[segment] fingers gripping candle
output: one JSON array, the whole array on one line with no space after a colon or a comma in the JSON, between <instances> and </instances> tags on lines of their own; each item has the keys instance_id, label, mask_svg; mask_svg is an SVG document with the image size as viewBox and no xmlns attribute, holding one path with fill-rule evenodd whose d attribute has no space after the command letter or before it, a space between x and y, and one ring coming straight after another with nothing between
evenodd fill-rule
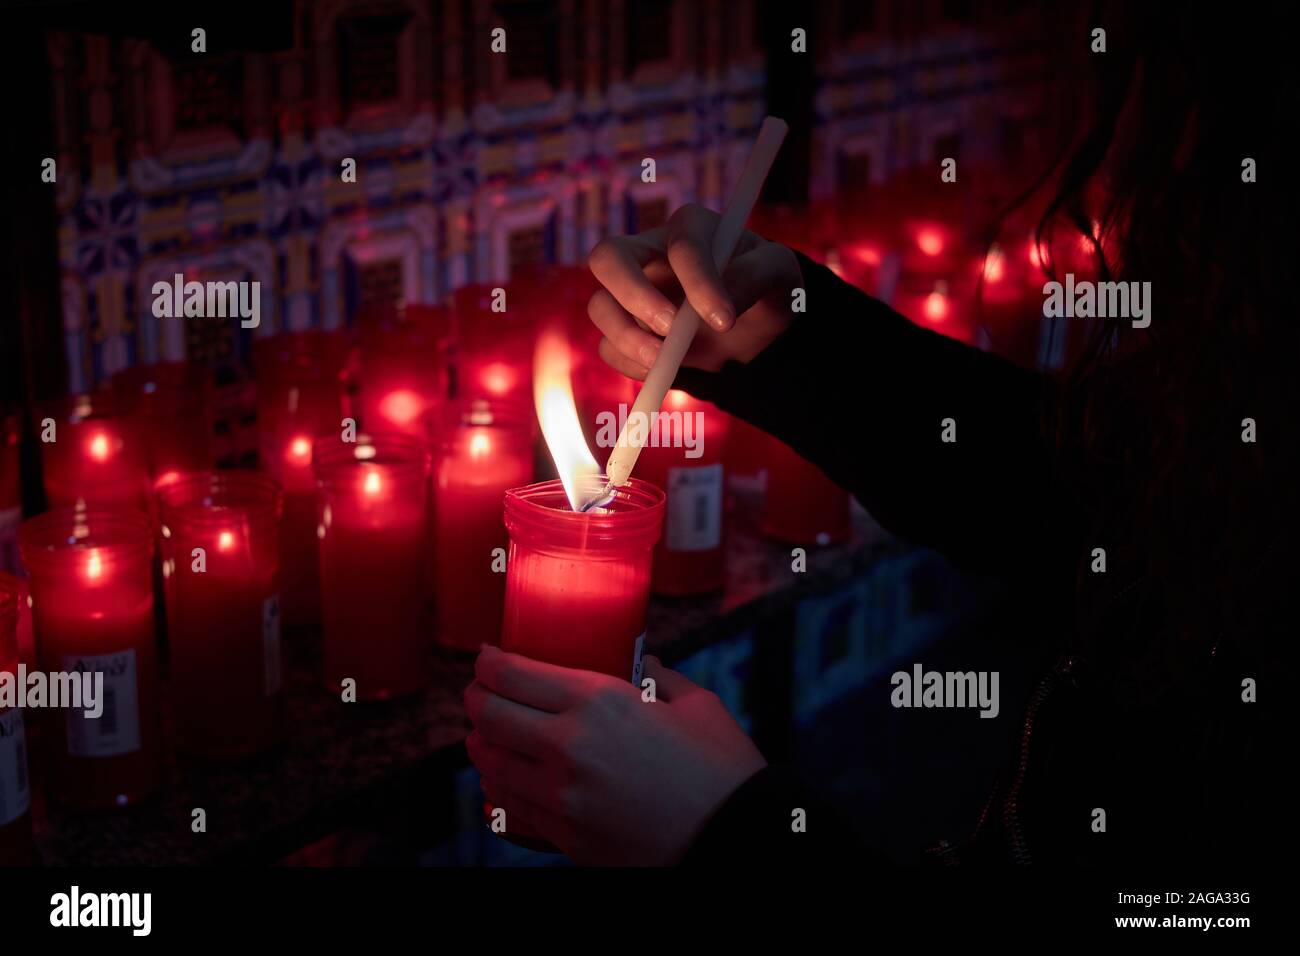
<instances>
[{"instance_id":1,"label":"fingers gripping candle","mask_svg":"<svg viewBox=\"0 0 1300 956\"><path fill-rule=\"evenodd\" d=\"M684 302L674 317L669 331L639 393L606 466L609 478L604 494L628 481L642 446L637 443L635 430L628 427L635 421L648 421L653 413L660 409L698 329L700 318L690 302ZM788 128L784 121L770 116L764 120L757 140L730 200L720 218L713 237L712 258L720 275L730 260Z\"/></svg>"},{"instance_id":2,"label":"fingers gripping candle","mask_svg":"<svg viewBox=\"0 0 1300 956\"><path fill-rule=\"evenodd\" d=\"M548 329L539 337L534 368L535 401L544 437L561 478L510 490L505 494L505 523L509 536L505 606L501 635L501 648L556 665L602 672L639 683L653 550L663 525L664 492L646 482L632 479L612 492L602 506L578 510L599 493L605 482L582 435L569 378L568 350L561 333ZM507 813L507 838L537 849L553 849ZM488 805L484 812L490 819L494 809Z\"/></svg>"}]
</instances>

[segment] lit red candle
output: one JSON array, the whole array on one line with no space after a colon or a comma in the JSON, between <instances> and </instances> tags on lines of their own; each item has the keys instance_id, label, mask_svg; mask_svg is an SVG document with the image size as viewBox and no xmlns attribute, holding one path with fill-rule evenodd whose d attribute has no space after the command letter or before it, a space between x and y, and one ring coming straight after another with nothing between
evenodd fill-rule
<instances>
[{"instance_id":1,"label":"lit red candle","mask_svg":"<svg viewBox=\"0 0 1300 956\"><path fill-rule=\"evenodd\" d=\"M147 512L151 504L147 441L138 424L120 403L107 394L76 396L46 405L41 410L40 432L45 491L50 507L70 506L81 502L95 508L131 508Z\"/></svg>"},{"instance_id":2,"label":"lit red candle","mask_svg":"<svg viewBox=\"0 0 1300 956\"><path fill-rule=\"evenodd\" d=\"M318 483L318 525L323 611L325 684L333 692L341 692L344 680L354 680L357 699L384 699L423 689L429 678L431 645L424 622L424 595L429 467L425 443L405 435L383 434L345 442L333 437L316 441L313 454Z\"/></svg>"},{"instance_id":3,"label":"lit red candle","mask_svg":"<svg viewBox=\"0 0 1300 956\"><path fill-rule=\"evenodd\" d=\"M56 737L49 748L52 791L61 802L85 808L131 805L154 790L159 781L157 679L152 578L153 527L145 514L63 508L27 520L19 531L22 558L30 573L33 616L40 665L45 672L86 672L103 674L103 712L98 718L86 717L82 709L64 709L64 732Z\"/></svg>"},{"instance_id":4,"label":"lit red candle","mask_svg":"<svg viewBox=\"0 0 1300 956\"><path fill-rule=\"evenodd\" d=\"M33 861L34 851L31 834L29 784L26 737L21 708L0 706L0 866L30 865ZM20 594L8 575L0 575L0 675L7 674L10 681L17 680L19 659L16 632Z\"/></svg>"},{"instance_id":5,"label":"lit red candle","mask_svg":"<svg viewBox=\"0 0 1300 956\"><path fill-rule=\"evenodd\" d=\"M359 362L354 377L356 417L363 428L371 432L397 432L419 438L424 436L423 416L446 401L448 393L448 350L450 346L449 319L444 311L429 307L412 313L412 318L405 321L397 319L370 322L360 328Z\"/></svg>"},{"instance_id":6,"label":"lit red candle","mask_svg":"<svg viewBox=\"0 0 1300 956\"><path fill-rule=\"evenodd\" d=\"M182 748L198 755L221 758L245 756L261 751L276 741L282 697L281 616L279 605L279 526L282 498L279 486L265 475L234 471L193 474L166 485L160 492L169 647L177 729Z\"/></svg>"},{"instance_id":7,"label":"lit red candle","mask_svg":"<svg viewBox=\"0 0 1300 956\"><path fill-rule=\"evenodd\" d=\"M284 497L281 530L281 611L285 625L291 627L318 624L320 617L320 603L315 475L312 466L312 446L317 437L342 434L342 378L348 355L347 342L340 332L315 331L286 333L255 342L254 361L257 377L258 426L261 467L282 486Z\"/></svg>"},{"instance_id":8,"label":"lit red candle","mask_svg":"<svg viewBox=\"0 0 1300 956\"><path fill-rule=\"evenodd\" d=\"M666 500L664 530L655 549L652 582L653 593L678 596L705 593L721 588L724 582L723 531L725 485L724 456L729 424L727 416L713 405L698 400L680 390L670 390L661 411L661 427L655 430L657 442L642 448L637 467L639 477L665 490Z\"/></svg>"},{"instance_id":9,"label":"lit red candle","mask_svg":"<svg viewBox=\"0 0 1300 956\"><path fill-rule=\"evenodd\" d=\"M527 402L531 394L531 367L534 332L532 306L541 292L534 282L513 282L506 291L505 312L492 310L495 298L492 286L473 284L456 290L452 298L458 341L455 381L456 395L461 398L479 398Z\"/></svg>"},{"instance_id":10,"label":"lit red candle","mask_svg":"<svg viewBox=\"0 0 1300 956\"><path fill-rule=\"evenodd\" d=\"M113 392L123 408L131 408L146 444L150 476L156 487L187 473L207 469L213 466L213 386L210 370L193 363L164 362L130 367L115 374L112 379Z\"/></svg>"},{"instance_id":11,"label":"lit red candle","mask_svg":"<svg viewBox=\"0 0 1300 956\"><path fill-rule=\"evenodd\" d=\"M797 545L827 545L847 538L850 532L850 506L848 493L829 479L819 468L800 456L786 444L771 436L766 436L766 479L760 525L763 534L780 542Z\"/></svg>"},{"instance_id":12,"label":"lit red candle","mask_svg":"<svg viewBox=\"0 0 1300 956\"><path fill-rule=\"evenodd\" d=\"M531 409L514 404L476 400L457 404L453 414L442 418L434 438L433 544L432 583L435 605L435 636L441 645L455 649L477 650L481 644L498 642L505 588L504 555L508 540L502 517L502 504L505 490L530 483L533 473Z\"/></svg>"},{"instance_id":13,"label":"lit red candle","mask_svg":"<svg viewBox=\"0 0 1300 956\"><path fill-rule=\"evenodd\" d=\"M502 649L558 665L595 671L639 681L649 594L653 549L661 531L665 501L663 492L646 482L633 478L608 507L580 513L573 510L560 479L511 490L505 497L505 522L510 538L505 608L501 640ZM604 483L600 478L578 482L586 497L594 497Z\"/></svg>"}]
</instances>

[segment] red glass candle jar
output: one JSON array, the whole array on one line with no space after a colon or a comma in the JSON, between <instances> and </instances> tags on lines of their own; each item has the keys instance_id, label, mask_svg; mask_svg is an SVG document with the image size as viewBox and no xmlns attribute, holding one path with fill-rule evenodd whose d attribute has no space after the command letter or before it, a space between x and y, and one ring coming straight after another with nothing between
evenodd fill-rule
<instances>
[{"instance_id":1,"label":"red glass candle jar","mask_svg":"<svg viewBox=\"0 0 1300 956\"><path fill-rule=\"evenodd\" d=\"M371 433L396 432L422 439L424 434L423 416L445 401L449 390L448 353L450 346L450 325L445 313L440 310L422 310L409 321L395 319L369 320L360 326L358 363L354 371L355 415L362 427Z\"/></svg>"},{"instance_id":2,"label":"red glass candle jar","mask_svg":"<svg viewBox=\"0 0 1300 956\"><path fill-rule=\"evenodd\" d=\"M506 291L506 311L492 311L494 300L493 287L482 284L468 285L456 290L452 298L458 344L456 361L455 388L457 397L529 402L532 394L532 360L534 337L535 296L541 294L529 284L512 283Z\"/></svg>"},{"instance_id":3,"label":"red glass candle jar","mask_svg":"<svg viewBox=\"0 0 1300 956\"><path fill-rule=\"evenodd\" d=\"M781 542L800 546L817 545L822 546L846 539L850 532L850 509L848 492L833 482L816 466L800 456L786 444L771 436L767 436L764 496L760 524L762 534Z\"/></svg>"},{"instance_id":4,"label":"red glass candle jar","mask_svg":"<svg viewBox=\"0 0 1300 956\"><path fill-rule=\"evenodd\" d=\"M35 857L31 832L29 779L27 769L27 750L22 711L18 708L0 706L0 866L30 865ZM17 680L19 659L16 632L20 595L7 576L0 576L0 675L8 674L7 680Z\"/></svg>"},{"instance_id":5,"label":"red glass candle jar","mask_svg":"<svg viewBox=\"0 0 1300 956\"><path fill-rule=\"evenodd\" d=\"M50 748L50 776L53 795L67 804L82 807L113 807L135 803L158 785L158 707L152 579L153 528L145 514L65 508L51 511L26 521L20 529L21 555L30 573L32 606L39 660L45 672L103 673L102 715L88 719L81 708L64 710L64 733Z\"/></svg>"},{"instance_id":6,"label":"red glass candle jar","mask_svg":"<svg viewBox=\"0 0 1300 956\"><path fill-rule=\"evenodd\" d=\"M164 362L130 367L112 376L113 393L123 407L132 409L146 444L151 479L156 486L175 479L183 474L211 468L214 462L213 439L213 385L210 370L194 363Z\"/></svg>"},{"instance_id":7,"label":"red glass candle jar","mask_svg":"<svg viewBox=\"0 0 1300 956\"><path fill-rule=\"evenodd\" d=\"M21 427L17 413L0 410L0 571L18 571L17 531L22 518L20 455Z\"/></svg>"},{"instance_id":8,"label":"red glass candle jar","mask_svg":"<svg viewBox=\"0 0 1300 956\"><path fill-rule=\"evenodd\" d=\"M504 561L497 562L496 548L504 558L508 540L501 513L505 491L530 483L533 473L532 429L526 406L477 400L458 404L434 437L432 592L434 596L436 640L445 647L475 652L481 644L499 641L505 589Z\"/></svg>"},{"instance_id":9,"label":"red glass candle jar","mask_svg":"<svg viewBox=\"0 0 1300 956\"><path fill-rule=\"evenodd\" d=\"M147 512L151 504L147 444L138 424L120 403L107 394L77 396L47 404L41 409L42 458L46 496L50 507L70 506L81 502L92 508L128 508ZM53 441L45 441L47 425L52 427Z\"/></svg>"},{"instance_id":10,"label":"red glass candle jar","mask_svg":"<svg viewBox=\"0 0 1300 956\"><path fill-rule=\"evenodd\" d=\"M424 442L400 434L360 435L357 442L342 442L337 438L317 439L313 454L318 483L318 525L323 618L325 683L330 692L340 692L344 679L355 680L357 699L385 699L421 690L429 679L431 642L427 637L423 612L427 529L428 456Z\"/></svg>"},{"instance_id":11,"label":"red glass candle jar","mask_svg":"<svg viewBox=\"0 0 1300 956\"><path fill-rule=\"evenodd\" d=\"M663 489L666 495L664 530L655 548L651 591L660 594L677 596L708 593L724 586L723 522L725 485L723 463L729 418L713 405L698 400L681 390L671 390L666 397L652 444L642 448L637 464L639 476Z\"/></svg>"},{"instance_id":12,"label":"red glass candle jar","mask_svg":"<svg viewBox=\"0 0 1300 956\"><path fill-rule=\"evenodd\" d=\"M159 491L172 684L178 734L183 750L216 759L255 754L276 742L282 701L281 618L279 603L279 526L283 498L278 484L264 475L234 471L193 474L169 484Z\"/></svg>"},{"instance_id":13,"label":"red glass candle jar","mask_svg":"<svg viewBox=\"0 0 1300 956\"><path fill-rule=\"evenodd\" d=\"M559 479L510 490L505 497L505 523L510 536L505 606L501 648L556 665L593 670L639 682L653 550L662 530L665 503L664 492L645 481L632 478L608 507L581 514L572 510ZM583 482L584 494L594 498L606 481L602 477Z\"/></svg>"},{"instance_id":14,"label":"red glass candle jar","mask_svg":"<svg viewBox=\"0 0 1300 956\"><path fill-rule=\"evenodd\" d=\"M348 344L342 333L316 330L281 334L254 342L254 359L257 381L259 447L261 467L281 485L284 494L281 527L281 611L286 627L312 626L320 621L320 601L315 477L312 465L312 446L317 437L342 433L343 405L342 379L348 356Z\"/></svg>"},{"instance_id":15,"label":"red glass candle jar","mask_svg":"<svg viewBox=\"0 0 1300 956\"><path fill-rule=\"evenodd\" d=\"M16 634L18 659L31 670L37 669L37 663L33 632L28 580L0 570L0 589L7 589L17 596Z\"/></svg>"}]
</instances>

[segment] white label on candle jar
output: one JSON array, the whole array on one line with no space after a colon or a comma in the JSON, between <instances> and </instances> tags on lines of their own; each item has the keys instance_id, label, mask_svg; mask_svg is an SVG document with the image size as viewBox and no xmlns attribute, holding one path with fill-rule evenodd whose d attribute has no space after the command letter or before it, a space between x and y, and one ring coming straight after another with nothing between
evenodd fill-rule
<instances>
[{"instance_id":1,"label":"white label on candle jar","mask_svg":"<svg viewBox=\"0 0 1300 956\"><path fill-rule=\"evenodd\" d=\"M0 509L0 571L18 572L20 566L17 535L19 526L22 521L22 511L21 506L7 509Z\"/></svg>"},{"instance_id":2,"label":"white label on candle jar","mask_svg":"<svg viewBox=\"0 0 1300 956\"><path fill-rule=\"evenodd\" d=\"M104 655L62 656L62 670L75 673L103 673L103 682L100 717L86 718L84 708L71 708L64 713L69 756L98 758L130 754L140 749L140 723L135 649Z\"/></svg>"},{"instance_id":3,"label":"white label on candle jar","mask_svg":"<svg viewBox=\"0 0 1300 956\"><path fill-rule=\"evenodd\" d=\"M282 683L281 632L281 617L278 593L265 600L262 605L262 631L264 658L264 684L266 697L272 696L280 690Z\"/></svg>"},{"instance_id":4,"label":"white label on candle jar","mask_svg":"<svg viewBox=\"0 0 1300 956\"><path fill-rule=\"evenodd\" d=\"M635 643L632 682L635 686L640 687L643 671L643 652L646 633L644 631L637 639Z\"/></svg>"},{"instance_id":5,"label":"white label on candle jar","mask_svg":"<svg viewBox=\"0 0 1300 956\"><path fill-rule=\"evenodd\" d=\"M723 465L719 463L700 467L670 468L668 472L666 538L666 548L675 551L705 551L717 548L721 542L723 487Z\"/></svg>"},{"instance_id":6,"label":"white label on candle jar","mask_svg":"<svg viewBox=\"0 0 1300 956\"><path fill-rule=\"evenodd\" d=\"M11 708L0 714L0 826L7 824L23 815L29 807L30 797L27 776L25 736L21 709Z\"/></svg>"}]
</instances>

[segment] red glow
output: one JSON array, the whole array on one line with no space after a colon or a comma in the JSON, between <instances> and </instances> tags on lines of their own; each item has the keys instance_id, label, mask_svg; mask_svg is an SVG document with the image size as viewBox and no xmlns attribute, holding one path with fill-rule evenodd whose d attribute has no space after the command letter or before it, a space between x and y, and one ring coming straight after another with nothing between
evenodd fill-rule
<instances>
[{"instance_id":1,"label":"red glow","mask_svg":"<svg viewBox=\"0 0 1300 956\"><path fill-rule=\"evenodd\" d=\"M382 490L382 482L379 472L371 470L366 476L364 483L364 489L367 495L372 496L378 495Z\"/></svg>"},{"instance_id":2,"label":"red glow","mask_svg":"<svg viewBox=\"0 0 1300 956\"><path fill-rule=\"evenodd\" d=\"M932 257L940 255L944 251L945 243L943 235L936 229L928 228L921 230L917 236L917 245L924 254Z\"/></svg>"},{"instance_id":3,"label":"red glow","mask_svg":"<svg viewBox=\"0 0 1300 956\"><path fill-rule=\"evenodd\" d=\"M166 472L158 477L155 482L155 488L160 489L177 481L181 478L181 474L175 470Z\"/></svg>"},{"instance_id":4,"label":"red glow","mask_svg":"<svg viewBox=\"0 0 1300 956\"><path fill-rule=\"evenodd\" d=\"M218 537L218 546L219 550L227 552L233 549L234 545L234 535L229 531L221 531Z\"/></svg>"},{"instance_id":5,"label":"red glow","mask_svg":"<svg viewBox=\"0 0 1300 956\"><path fill-rule=\"evenodd\" d=\"M389 421L404 428L414 422L423 411L423 402L418 394L410 390L399 390L390 393L381 400L379 407L380 414Z\"/></svg>"},{"instance_id":6,"label":"red glow","mask_svg":"<svg viewBox=\"0 0 1300 956\"><path fill-rule=\"evenodd\" d=\"M684 391L676 389L672 389L667 394L666 399L668 404L672 407L678 409L683 409L687 407L690 402L690 396Z\"/></svg>"},{"instance_id":7,"label":"red glow","mask_svg":"<svg viewBox=\"0 0 1300 956\"><path fill-rule=\"evenodd\" d=\"M506 396L514 387L516 383L516 375L514 371L508 364L501 362L494 362L483 367L479 376L481 385L491 396Z\"/></svg>"},{"instance_id":8,"label":"red glow","mask_svg":"<svg viewBox=\"0 0 1300 956\"><path fill-rule=\"evenodd\" d=\"M1005 258L1000 249L996 247L991 248L985 259L983 273L986 282L995 283L999 282L1003 279L1006 269Z\"/></svg>"},{"instance_id":9,"label":"red glow","mask_svg":"<svg viewBox=\"0 0 1300 956\"><path fill-rule=\"evenodd\" d=\"M924 313L926 318L933 323L940 323L946 319L948 312L948 303L947 298L943 293L936 291L930 293L926 298L924 305Z\"/></svg>"},{"instance_id":10,"label":"red glow","mask_svg":"<svg viewBox=\"0 0 1300 956\"><path fill-rule=\"evenodd\" d=\"M311 461L311 442L306 436L296 436L290 443L286 451L285 458L292 464L303 466L309 465Z\"/></svg>"},{"instance_id":11,"label":"red glow","mask_svg":"<svg viewBox=\"0 0 1300 956\"><path fill-rule=\"evenodd\" d=\"M479 459L487 457L490 453L492 448L492 444L490 436L486 431L478 430L472 436L469 443L469 453L472 458Z\"/></svg>"},{"instance_id":12,"label":"red glow","mask_svg":"<svg viewBox=\"0 0 1300 956\"><path fill-rule=\"evenodd\" d=\"M111 451L109 440L107 436L101 432L94 435L88 443L88 449L90 456L96 460L101 462L105 461L109 458Z\"/></svg>"},{"instance_id":13,"label":"red glow","mask_svg":"<svg viewBox=\"0 0 1300 956\"><path fill-rule=\"evenodd\" d=\"M882 257L880 251L877 247L866 243L853 246L850 251L851 255L858 261L866 265L875 266L881 265ZM932 255L938 254L942 249L942 240L940 237L938 248L934 253L925 248L922 240L918 239L918 244L922 245L923 250Z\"/></svg>"},{"instance_id":14,"label":"red glow","mask_svg":"<svg viewBox=\"0 0 1300 956\"><path fill-rule=\"evenodd\" d=\"M97 552L92 551L87 559L86 568L86 575L89 580L97 580L102 576L103 572L102 560Z\"/></svg>"}]
</instances>

